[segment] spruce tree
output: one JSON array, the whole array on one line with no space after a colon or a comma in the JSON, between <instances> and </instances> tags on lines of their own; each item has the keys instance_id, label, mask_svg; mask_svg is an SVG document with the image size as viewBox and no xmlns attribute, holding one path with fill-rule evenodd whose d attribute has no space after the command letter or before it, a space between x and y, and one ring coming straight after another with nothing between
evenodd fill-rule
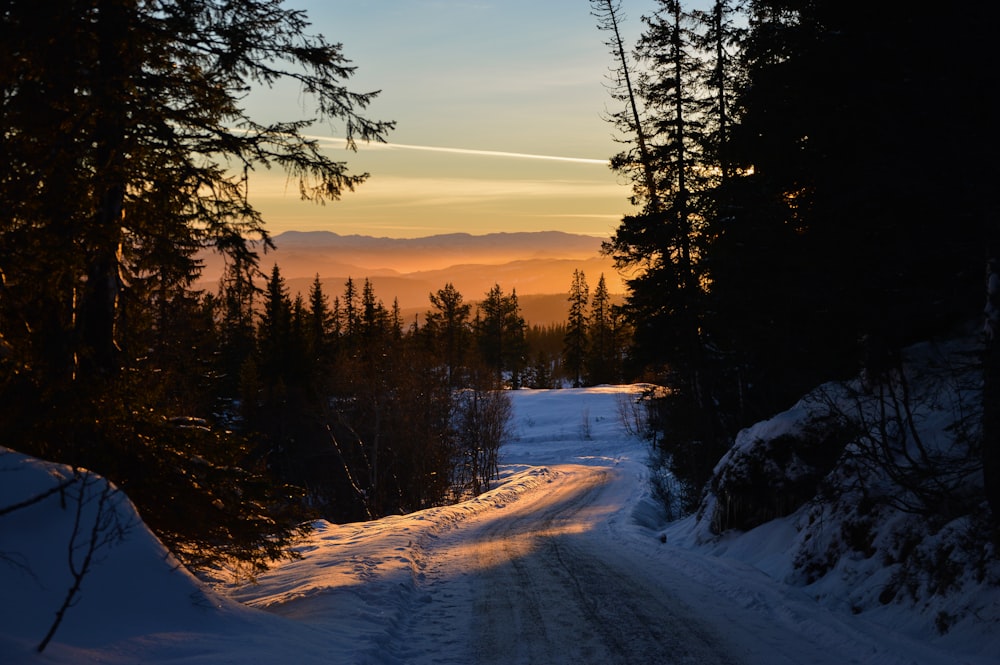
<instances>
[{"instance_id":1,"label":"spruce tree","mask_svg":"<svg viewBox=\"0 0 1000 665\"><path fill-rule=\"evenodd\" d=\"M258 328L258 344L259 358L258 365L262 379L271 391L281 384L287 385L289 377L289 353L292 335L292 304L284 278L281 276L279 266L275 264L265 288L264 299L264 309L260 316L260 322Z\"/></svg>"},{"instance_id":2,"label":"spruce tree","mask_svg":"<svg viewBox=\"0 0 1000 665\"><path fill-rule=\"evenodd\" d=\"M390 324L389 314L381 300L376 297L373 285L367 277L362 288L361 305L360 332L369 353L374 351L373 345L381 345L385 342L389 332Z\"/></svg>"},{"instance_id":3,"label":"spruce tree","mask_svg":"<svg viewBox=\"0 0 1000 665\"><path fill-rule=\"evenodd\" d=\"M317 273L310 287L308 299L309 303L308 309L306 334L309 351L313 362L321 365L325 363L334 343L335 327L335 313L332 309L328 298L324 292L319 276Z\"/></svg>"},{"instance_id":4,"label":"spruce tree","mask_svg":"<svg viewBox=\"0 0 1000 665\"><path fill-rule=\"evenodd\" d=\"M715 0L710 10L696 10L692 12L692 17L701 29L695 33L694 42L702 55L703 65L700 69L702 83L707 92L700 100L705 128L697 137L705 162L717 166L717 185L724 189L737 171L731 155L730 137L733 125L738 116L736 98L742 75L738 59L742 44L746 37L746 29L737 25L737 11L732 0ZM716 210L716 215L726 213Z\"/></svg>"},{"instance_id":5,"label":"spruce tree","mask_svg":"<svg viewBox=\"0 0 1000 665\"><path fill-rule=\"evenodd\" d=\"M567 324L567 330L564 339L563 363L575 387L579 387L583 385L586 361L589 350L589 338L588 334L589 322L588 310L589 298L589 289L583 272L577 269L574 272L568 298L570 305Z\"/></svg>"},{"instance_id":6,"label":"spruce tree","mask_svg":"<svg viewBox=\"0 0 1000 665\"><path fill-rule=\"evenodd\" d=\"M401 309L397 296L393 300L393 304L389 314L388 325L392 342L395 344L401 343L403 336L403 321Z\"/></svg>"},{"instance_id":7,"label":"spruce tree","mask_svg":"<svg viewBox=\"0 0 1000 665\"><path fill-rule=\"evenodd\" d=\"M478 304L476 318L474 323L477 343L481 358L486 367L492 369L498 380L502 380L504 365L504 357L507 343L504 326L503 305L504 296L499 284L495 284L487 293L484 299Z\"/></svg>"},{"instance_id":8,"label":"spruce tree","mask_svg":"<svg viewBox=\"0 0 1000 665\"><path fill-rule=\"evenodd\" d=\"M509 372L511 386L515 388L520 387L521 375L526 365L527 344L525 339L526 327L517 299L516 292L512 290L511 295L505 295L499 285L495 284L478 305L474 327L478 349L483 363L493 371L497 381L502 384L505 372Z\"/></svg>"},{"instance_id":9,"label":"spruce tree","mask_svg":"<svg viewBox=\"0 0 1000 665\"><path fill-rule=\"evenodd\" d=\"M255 167L277 165L298 180L302 196L319 201L333 199L364 181L365 175L352 175L343 163L325 156L316 140L303 135L309 121L258 124L240 105L249 86L270 86L284 77L299 81L315 101L318 116L343 120L349 140L381 138L392 124L371 121L358 114L373 97L348 91L343 83L353 72L338 46L308 34L305 14L270 2L137 3L133 0L52 3L44 11L30 2L12 2L4 14L3 52L10 54L0 76L5 95L0 106L0 123L5 129L0 158L6 176L0 186L0 207L11 212L0 225L4 247L20 246L0 255L6 282L5 311L12 324L27 324L35 333L28 337L16 336L18 354L30 363L39 382L113 375L131 358L121 344L127 325L120 313L138 255L165 266L194 247L213 246L225 252L235 252L255 238L267 242L263 221L246 199L247 174ZM26 278L38 269L53 276L43 284ZM20 305L29 301L47 310L44 315ZM26 262L25 247L45 248ZM170 239L148 254L158 239Z\"/></svg>"},{"instance_id":10,"label":"spruce tree","mask_svg":"<svg viewBox=\"0 0 1000 665\"><path fill-rule=\"evenodd\" d=\"M433 309L427 312L425 318L425 326L422 333L428 341L435 355L445 364L449 384L457 388L461 375L461 368L464 362L470 337L470 318L471 305L464 302L462 294L449 282L435 293L430 293L429 298Z\"/></svg>"},{"instance_id":11,"label":"spruce tree","mask_svg":"<svg viewBox=\"0 0 1000 665\"><path fill-rule=\"evenodd\" d=\"M621 379L616 372L615 360L616 340L615 340L611 298L607 288L605 277L602 273L595 289L591 302L590 317L588 329L589 348L587 356L586 370L589 384L615 383Z\"/></svg>"},{"instance_id":12,"label":"spruce tree","mask_svg":"<svg viewBox=\"0 0 1000 665\"><path fill-rule=\"evenodd\" d=\"M343 302L343 335L352 345L356 343L356 338L360 331L359 297L356 287L352 278L349 276L345 283L342 304Z\"/></svg>"},{"instance_id":13,"label":"spruce tree","mask_svg":"<svg viewBox=\"0 0 1000 665\"><path fill-rule=\"evenodd\" d=\"M504 356L504 364L511 374L511 387L517 389L521 387L523 373L527 363L527 345L526 336L527 326L521 312L516 290L512 288L510 295L502 300L503 324L507 341Z\"/></svg>"},{"instance_id":14,"label":"spruce tree","mask_svg":"<svg viewBox=\"0 0 1000 665\"><path fill-rule=\"evenodd\" d=\"M645 207L640 214L626 216L606 246L620 268L639 271L629 281L628 314L636 324L636 353L650 365L667 363L681 374L683 382L694 385L702 354L698 320L701 294L698 245L703 223L700 206L707 171L697 137L705 125L699 106L701 67L690 17L676 0L661 0L657 13L643 19L646 27L636 50L645 68L637 88L647 110L645 124L651 162L656 176L657 201L645 200ZM621 155L612 163L627 165L628 159ZM637 183L637 195L644 193L643 182Z\"/></svg>"},{"instance_id":15,"label":"spruce tree","mask_svg":"<svg viewBox=\"0 0 1000 665\"><path fill-rule=\"evenodd\" d=\"M679 0L660 0L655 14L643 18L645 28L635 51L643 69L636 88L645 110L642 121L655 181L655 199L649 196L649 184L634 175L634 158L627 152L614 157L611 165L634 179L633 201L643 206L638 214L626 216L605 246L619 269L630 271L624 312L633 330L632 371L651 371L670 389L668 398L657 402L662 422L670 422L669 437L661 440L674 460L683 457L684 446L697 444L706 454L699 459L717 458L728 444L727 432L722 426L715 352L716 347L705 335L712 276L708 269L713 236L708 229L719 209L716 202L723 171L730 175L730 166L722 168L718 162L725 153L721 142L730 122L725 57L718 47L726 45L724 8L719 4L718 22L699 22L698 15L684 10ZM701 463L688 480L693 488L702 486L712 468Z\"/></svg>"}]
</instances>

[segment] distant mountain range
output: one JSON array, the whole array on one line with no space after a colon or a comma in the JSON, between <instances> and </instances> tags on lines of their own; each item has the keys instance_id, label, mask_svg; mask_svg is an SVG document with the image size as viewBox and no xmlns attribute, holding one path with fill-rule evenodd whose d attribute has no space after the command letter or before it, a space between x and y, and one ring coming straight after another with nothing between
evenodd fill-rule
<instances>
[{"instance_id":1,"label":"distant mountain range","mask_svg":"<svg viewBox=\"0 0 1000 665\"><path fill-rule=\"evenodd\" d=\"M460 233L403 239L339 234L326 231L288 231L272 238L277 249L261 255L260 266L266 274L275 263L279 266L293 296L297 293L306 295L315 276L319 275L325 291L331 298L342 293L344 283L349 276L361 284L366 277L371 281L377 296L389 307L396 297L407 318L430 309L429 294L452 282L468 302L478 301L496 283L506 292L516 289L528 322L544 325L566 320L567 296L574 270L583 270L592 291L602 273L612 294L622 294L624 288L610 258L601 254L602 238L553 231L506 233L476 235ZM202 255L205 265L200 287L214 289L223 268L221 257L213 253Z\"/></svg>"}]
</instances>

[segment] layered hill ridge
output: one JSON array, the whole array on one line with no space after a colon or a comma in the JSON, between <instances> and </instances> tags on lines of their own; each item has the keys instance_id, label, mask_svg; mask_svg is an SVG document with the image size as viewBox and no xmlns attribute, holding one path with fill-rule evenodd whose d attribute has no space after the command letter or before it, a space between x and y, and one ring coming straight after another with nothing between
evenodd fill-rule
<instances>
[{"instance_id":1,"label":"layered hill ridge","mask_svg":"<svg viewBox=\"0 0 1000 665\"><path fill-rule=\"evenodd\" d=\"M261 255L260 266L266 272L277 263L293 297L297 293L307 294L312 281L318 274L325 291L331 298L342 293L344 283L349 277L357 281L370 280L378 297L388 305L396 299L408 320L430 308L429 295L451 282L469 303L479 300L496 283L506 292L516 289L526 319L531 323L543 325L564 321L566 314L566 296L575 270L582 270L593 290L602 274L612 295L623 293L624 288L611 258L601 254L602 238L554 231L482 234L456 233L415 238L392 238L355 235L341 235L327 231L288 231L273 237L276 249ZM205 265L200 287L213 290L224 268L221 256L206 252L202 257Z\"/></svg>"}]
</instances>

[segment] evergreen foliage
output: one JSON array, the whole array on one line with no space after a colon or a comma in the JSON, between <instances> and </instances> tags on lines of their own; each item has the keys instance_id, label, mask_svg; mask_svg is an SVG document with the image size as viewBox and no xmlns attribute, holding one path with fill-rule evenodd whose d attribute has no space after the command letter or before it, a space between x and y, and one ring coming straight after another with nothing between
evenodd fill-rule
<instances>
[{"instance_id":1,"label":"evergreen foliage","mask_svg":"<svg viewBox=\"0 0 1000 665\"><path fill-rule=\"evenodd\" d=\"M463 302L463 297L451 283L447 283L443 288L428 296L434 309L426 313L423 332L434 354L445 363L449 384L457 388L461 382L460 369L465 360L471 337L470 319L471 305Z\"/></svg>"},{"instance_id":2,"label":"evergreen foliage","mask_svg":"<svg viewBox=\"0 0 1000 665\"><path fill-rule=\"evenodd\" d=\"M943 28L941 13L914 13L900 1L868 5L818 0L791 3L784 0L716 1L708 11L686 11L677 0L661 0L636 47L638 114L634 120L628 110L634 100L613 92L627 110L611 117L630 145L611 164L632 180L640 213L626 217L606 247L621 267L633 269L625 312L636 331L630 357L672 390L659 402L668 457L698 461L688 473L691 487L702 487L717 455L740 427L773 414L822 381L851 376L861 369L877 383L898 370L900 348L915 341L947 333L974 318L982 307L982 263L997 251L996 159L997 139L982 82L989 79L990 58L983 26L995 24L997 9L983 5L943 12L970 30ZM599 28L608 29L611 12L599 14ZM619 71L626 58L613 56Z\"/></svg>"},{"instance_id":3,"label":"evergreen foliage","mask_svg":"<svg viewBox=\"0 0 1000 665\"><path fill-rule=\"evenodd\" d=\"M590 318L588 314L589 296L589 289L583 272L579 270L574 270L573 279L570 289L568 298L570 305L567 324L567 331L564 339L565 349L562 359L575 388L583 385L584 373L589 348L588 329Z\"/></svg>"},{"instance_id":4,"label":"evergreen foliage","mask_svg":"<svg viewBox=\"0 0 1000 665\"><path fill-rule=\"evenodd\" d=\"M833 2L807 3L789 12L783 3L760 2L751 4L751 29L743 56L748 82L740 96L741 117L733 136L733 156L754 171L728 193L734 213L718 225L720 258L712 264L721 310L739 306L756 310L753 322L778 321L770 340L731 316L719 321L720 332L755 356L754 371L774 373L789 365L801 369L783 378L784 388L799 394L820 376L843 376L863 364L876 374L896 364L899 347L942 332L980 308L983 246L992 240L991 217L995 219L996 197L985 196L990 169L935 168L964 162L981 147L972 144L995 134L982 119L974 73L982 71L983 57L964 34L938 30L939 17L911 15L901 3L883 3L864 12ZM781 297L762 302L756 275L781 289ZM742 247L747 237L760 238L758 257L749 257ZM941 119L962 114L961 128L945 130ZM747 281L748 269L732 272L741 262L752 261L757 274ZM797 274L797 284L783 284L782 274ZM928 50L925 38L937 34L937 48ZM973 13L985 21L992 11L978 7Z\"/></svg>"},{"instance_id":5,"label":"evergreen foliage","mask_svg":"<svg viewBox=\"0 0 1000 665\"><path fill-rule=\"evenodd\" d=\"M496 474L496 455L510 415L494 370L481 363L475 353L469 306L451 283L430 296L432 309L423 328L403 329L397 301L388 311L368 278L363 281L359 298L354 278L345 281L342 301L356 305L340 309L341 296L328 308L318 276L310 287L309 307L300 293L292 300L276 265L264 290L265 301L256 331L257 348L246 364L254 369L251 391L245 391L243 402L253 402L241 427L257 441L257 454L280 482L302 489L301 506L332 521L365 519L437 505L469 492L483 491ZM507 319L503 332L505 344L519 320L510 313L517 310L515 296L505 296L497 286ZM329 353L315 355L313 338L321 334Z\"/></svg>"},{"instance_id":6,"label":"evergreen foliage","mask_svg":"<svg viewBox=\"0 0 1000 665\"><path fill-rule=\"evenodd\" d=\"M495 284L479 304L473 325L481 361L494 372L497 381L503 384L505 380L504 375L509 376L509 385L514 388L520 388L523 371L527 362L527 347L525 339L526 324L521 314L515 290L508 295L503 292L499 285Z\"/></svg>"},{"instance_id":7,"label":"evergreen foliage","mask_svg":"<svg viewBox=\"0 0 1000 665\"><path fill-rule=\"evenodd\" d=\"M531 362L525 376L525 385L530 388L545 389L555 388L564 384L568 378L565 371L565 364L562 360L566 330L566 324L551 324L547 326L541 326L536 324L528 326L525 335L525 341L529 350L528 357Z\"/></svg>"},{"instance_id":8,"label":"evergreen foliage","mask_svg":"<svg viewBox=\"0 0 1000 665\"><path fill-rule=\"evenodd\" d=\"M616 324L618 324L607 287L605 277L601 274L593 294L587 333L589 341L589 352L586 359L586 374L589 384L611 384L622 381L622 371L619 350L622 346Z\"/></svg>"},{"instance_id":9,"label":"evergreen foliage","mask_svg":"<svg viewBox=\"0 0 1000 665\"><path fill-rule=\"evenodd\" d=\"M202 1L75 0L37 3L5 2L0 33L0 294L0 419L7 446L98 471L128 491L145 518L187 563L231 556L257 567L287 551L302 516L280 483L273 483L250 441L226 429L237 417L237 388L255 399L257 386L280 371L272 362L256 366L253 309L258 246L270 243L260 215L246 199L252 169L276 166L291 175L304 199L332 201L366 180L321 151L317 142L304 134L312 119L259 124L241 106L247 90L288 79L300 83L318 118L342 123L348 140L381 140L393 125L361 116L374 95L349 91L346 85L354 70L338 46L309 33L305 15L274 0ZM190 289L200 269L195 252L211 247L226 256L226 271L217 296L201 296ZM268 344L291 332L273 311ZM174 426L177 418L198 418L196 427Z\"/></svg>"}]
</instances>

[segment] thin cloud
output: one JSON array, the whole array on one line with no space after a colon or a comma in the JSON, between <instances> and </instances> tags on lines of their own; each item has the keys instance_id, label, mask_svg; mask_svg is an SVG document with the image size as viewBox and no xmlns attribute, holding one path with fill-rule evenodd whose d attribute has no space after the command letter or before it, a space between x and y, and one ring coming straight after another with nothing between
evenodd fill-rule
<instances>
[{"instance_id":1,"label":"thin cloud","mask_svg":"<svg viewBox=\"0 0 1000 665\"><path fill-rule=\"evenodd\" d=\"M384 176L371 180L358 190L355 199L368 205L374 200L406 205L445 206L465 202L512 201L537 200L541 199L579 201L620 196L620 188L617 184L587 181L501 179L429 177Z\"/></svg>"},{"instance_id":2,"label":"thin cloud","mask_svg":"<svg viewBox=\"0 0 1000 665\"><path fill-rule=\"evenodd\" d=\"M607 165L607 160L525 153L447 147L418 145L394 143L373 143L365 144L366 148L385 149L397 149L479 156L506 158L542 160L586 164ZM345 145L345 140L340 138L319 136L307 136L306 138Z\"/></svg>"}]
</instances>

